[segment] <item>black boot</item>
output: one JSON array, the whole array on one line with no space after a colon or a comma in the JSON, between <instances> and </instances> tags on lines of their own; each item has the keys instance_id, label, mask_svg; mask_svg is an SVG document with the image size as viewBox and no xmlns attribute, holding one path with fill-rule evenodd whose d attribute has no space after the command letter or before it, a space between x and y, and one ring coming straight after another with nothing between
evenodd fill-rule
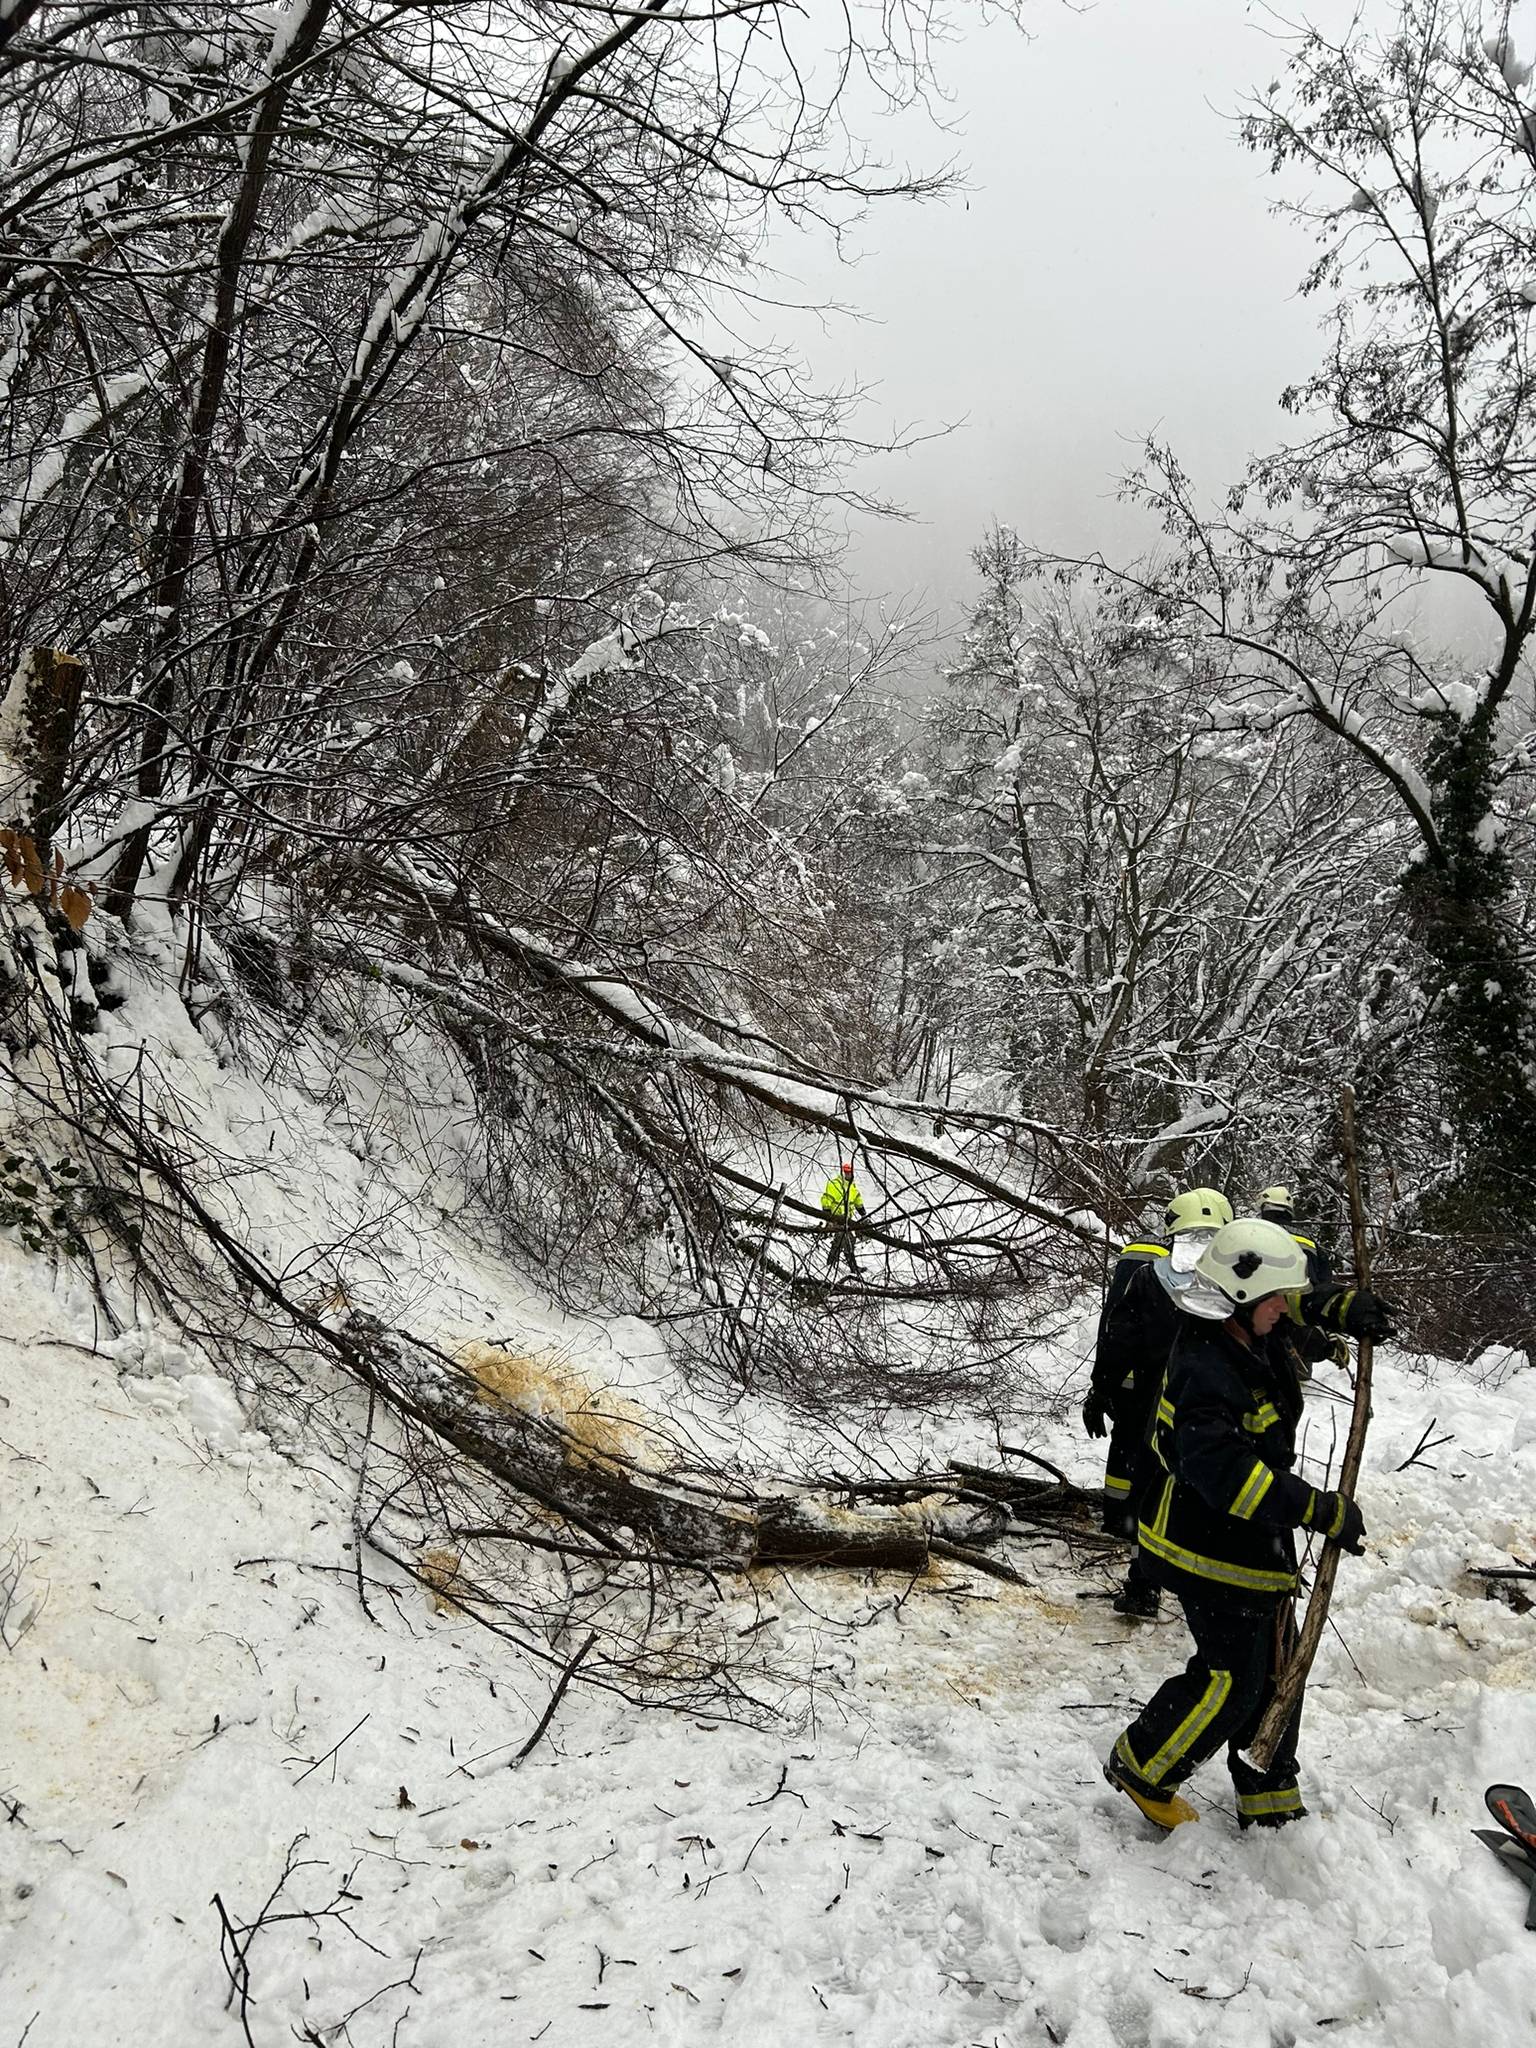
<instances>
[{"instance_id":1,"label":"black boot","mask_svg":"<svg viewBox=\"0 0 1536 2048\"><path fill-rule=\"evenodd\" d=\"M1239 1828L1245 1831L1250 1827L1277 1828L1308 1815L1297 1786L1293 1783L1275 1790L1238 1792L1237 1799Z\"/></svg>"},{"instance_id":2,"label":"black boot","mask_svg":"<svg viewBox=\"0 0 1536 2048\"><path fill-rule=\"evenodd\" d=\"M1128 1579L1121 1591L1112 1601L1113 1611L1135 1620L1157 1620L1160 1610L1160 1595L1158 1589L1136 1579Z\"/></svg>"}]
</instances>

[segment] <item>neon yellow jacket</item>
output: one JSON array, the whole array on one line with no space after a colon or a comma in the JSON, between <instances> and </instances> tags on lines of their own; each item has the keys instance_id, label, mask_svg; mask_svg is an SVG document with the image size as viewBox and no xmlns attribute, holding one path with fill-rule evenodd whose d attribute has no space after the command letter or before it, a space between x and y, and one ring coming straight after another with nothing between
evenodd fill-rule
<instances>
[{"instance_id":1,"label":"neon yellow jacket","mask_svg":"<svg viewBox=\"0 0 1536 2048\"><path fill-rule=\"evenodd\" d=\"M828 1181L820 1199L820 1207L829 1220L846 1223L855 1216L863 1213L865 1206L862 1196L852 1180L845 1180L839 1173Z\"/></svg>"}]
</instances>

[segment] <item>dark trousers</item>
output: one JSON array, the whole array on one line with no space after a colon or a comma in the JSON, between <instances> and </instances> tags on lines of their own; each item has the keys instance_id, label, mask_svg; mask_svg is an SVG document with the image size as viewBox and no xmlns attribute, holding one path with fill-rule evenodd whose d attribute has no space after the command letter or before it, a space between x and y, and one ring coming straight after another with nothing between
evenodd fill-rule
<instances>
[{"instance_id":1,"label":"dark trousers","mask_svg":"<svg viewBox=\"0 0 1536 2048\"><path fill-rule=\"evenodd\" d=\"M1144 1478L1145 1441L1149 1402L1132 1388L1121 1388L1114 1398L1110 1436L1106 1454L1104 1524L1108 1532L1134 1538L1136 1530L1135 1504Z\"/></svg>"},{"instance_id":2,"label":"dark trousers","mask_svg":"<svg viewBox=\"0 0 1536 2048\"><path fill-rule=\"evenodd\" d=\"M1114 1468L1112 1459L1106 1480L1102 1522L1107 1533L1126 1538L1134 1547L1137 1536L1139 1503L1146 1481L1146 1473L1139 1473L1134 1483L1126 1491L1110 1486L1110 1474ZM1146 1573L1138 1550L1134 1549L1123 1586L1124 1593L1134 1600L1150 1601L1154 1607L1160 1600L1160 1588Z\"/></svg>"},{"instance_id":3,"label":"dark trousers","mask_svg":"<svg viewBox=\"0 0 1536 2048\"><path fill-rule=\"evenodd\" d=\"M1275 1674L1295 1635L1289 1602L1278 1612L1240 1610L1179 1595L1196 1653L1183 1672L1169 1679L1115 1743L1116 1766L1133 1774L1147 1792L1164 1797L1225 1745L1242 1823L1276 1824L1304 1813L1298 1786L1297 1746L1300 1708L1285 1731L1269 1770L1261 1773L1238 1753L1253 1737L1273 1693Z\"/></svg>"},{"instance_id":4,"label":"dark trousers","mask_svg":"<svg viewBox=\"0 0 1536 2048\"><path fill-rule=\"evenodd\" d=\"M1161 1601L1161 1588L1148 1575L1143 1565L1139 1550L1133 1552L1124 1583L1124 1593L1134 1598L1148 1598L1154 1602Z\"/></svg>"},{"instance_id":5,"label":"dark trousers","mask_svg":"<svg viewBox=\"0 0 1536 2048\"><path fill-rule=\"evenodd\" d=\"M845 1262L850 1272L857 1274L859 1270L855 1260L853 1248L853 1230L850 1225L836 1224L833 1228L827 1263L827 1271L834 1271L840 1260Z\"/></svg>"},{"instance_id":6,"label":"dark trousers","mask_svg":"<svg viewBox=\"0 0 1536 2048\"><path fill-rule=\"evenodd\" d=\"M1148 1407L1146 1401L1137 1399L1133 1389L1123 1389L1118 1396L1106 1459L1103 1525L1107 1532L1136 1542L1140 1498L1154 1477L1145 1441ZM1149 1599L1156 1605L1160 1589L1144 1572L1138 1552L1134 1551L1124 1584L1124 1593L1134 1599Z\"/></svg>"}]
</instances>

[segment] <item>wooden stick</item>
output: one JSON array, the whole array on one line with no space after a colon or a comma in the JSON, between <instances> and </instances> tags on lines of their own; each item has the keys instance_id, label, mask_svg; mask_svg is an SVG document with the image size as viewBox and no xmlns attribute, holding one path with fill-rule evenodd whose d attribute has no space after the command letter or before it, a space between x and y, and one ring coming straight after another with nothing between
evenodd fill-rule
<instances>
[{"instance_id":1,"label":"wooden stick","mask_svg":"<svg viewBox=\"0 0 1536 2048\"><path fill-rule=\"evenodd\" d=\"M1310 1670L1327 1621L1328 1608L1341 1553L1336 1542L1325 1543L1297 1645L1276 1683L1274 1695L1247 1753L1258 1768L1267 1771L1282 1737L1302 1699ZM1341 1096L1342 1149L1350 1213L1356 1283L1369 1288L1370 1268L1356 1139L1354 1090L1346 1085ZM1358 1357L1352 1418L1339 1477L1339 1490L1353 1497L1361 1467L1369 1417L1373 1345L1368 1337L1357 1340Z\"/></svg>"},{"instance_id":2,"label":"wooden stick","mask_svg":"<svg viewBox=\"0 0 1536 2048\"><path fill-rule=\"evenodd\" d=\"M523 1762L536 1746L553 1719L564 1695L585 1658L597 1640L597 1630L592 1630L587 1636L563 1671L541 1718L530 1736L519 1750L510 1767L514 1769Z\"/></svg>"},{"instance_id":3,"label":"wooden stick","mask_svg":"<svg viewBox=\"0 0 1536 2048\"><path fill-rule=\"evenodd\" d=\"M1027 1587L1035 1584L1027 1576L1011 1566L974 1549L934 1537L929 1544L930 1555L959 1563L984 1574L1014 1584Z\"/></svg>"}]
</instances>

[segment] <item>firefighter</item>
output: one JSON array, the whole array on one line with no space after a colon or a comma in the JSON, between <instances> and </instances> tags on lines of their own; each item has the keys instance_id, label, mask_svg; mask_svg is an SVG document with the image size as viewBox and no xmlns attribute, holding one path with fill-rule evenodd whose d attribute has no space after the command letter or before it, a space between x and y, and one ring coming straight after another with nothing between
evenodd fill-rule
<instances>
[{"instance_id":1,"label":"firefighter","mask_svg":"<svg viewBox=\"0 0 1536 2048\"><path fill-rule=\"evenodd\" d=\"M854 1182L854 1165L852 1161L842 1161L838 1174L828 1181L821 1197L820 1206L832 1232L827 1263L828 1273L834 1271L840 1259L845 1260L849 1270L855 1274L859 1272L853 1252L853 1239L858 1219L864 1215L864 1201Z\"/></svg>"},{"instance_id":2,"label":"firefighter","mask_svg":"<svg viewBox=\"0 0 1536 2048\"><path fill-rule=\"evenodd\" d=\"M1140 1496L1139 1555L1146 1575L1177 1595L1195 1643L1186 1670L1167 1681L1115 1742L1104 1775L1158 1825L1169 1828L1197 1816L1176 1790L1199 1765L1225 1745L1242 1827L1282 1825L1303 1815L1296 1751L1299 1709L1265 1772L1240 1754L1257 1730L1288 1642L1297 1569L1294 1530L1312 1530L1358 1556L1366 1531L1361 1511L1349 1496L1312 1487L1294 1473L1295 1433L1303 1398L1288 1351L1275 1334L1288 1315L1288 1296L1310 1288L1305 1253L1281 1224L1244 1217L1216 1232L1179 1301L1182 1317L1153 1417L1151 1481ZM1333 1321L1355 1334L1390 1335L1387 1305L1357 1289L1348 1314L1335 1307Z\"/></svg>"},{"instance_id":3,"label":"firefighter","mask_svg":"<svg viewBox=\"0 0 1536 2048\"><path fill-rule=\"evenodd\" d=\"M1103 1525L1110 1533L1134 1538L1136 1527L1134 1489L1150 1411L1180 1320L1171 1292L1159 1278L1158 1265L1178 1252L1177 1263L1187 1270L1214 1231L1233 1217L1229 1201L1216 1190L1196 1187L1174 1196L1162 1213L1169 1242L1147 1241L1127 1244L1116 1263L1101 1312L1090 1391L1082 1410L1084 1425L1092 1438L1109 1437L1105 1471ZM1133 1560L1124 1586L1113 1602L1115 1610L1135 1620L1156 1618L1159 1593Z\"/></svg>"},{"instance_id":4,"label":"firefighter","mask_svg":"<svg viewBox=\"0 0 1536 2048\"><path fill-rule=\"evenodd\" d=\"M1314 1311L1326 1298L1336 1281L1331 1261L1314 1238L1295 1228L1295 1200L1289 1187L1276 1184L1263 1189L1258 1198L1258 1216L1281 1225L1305 1252ZM1283 1333L1296 1351L1299 1376L1304 1380L1310 1379L1313 1366L1325 1358L1344 1368L1349 1362L1348 1344L1340 1334L1331 1337L1314 1323L1306 1322L1299 1298L1293 1298L1290 1305L1290 1328Z\"/></svg>"},{"instance_id":5,"label":"firefighter","mask_svg":"<svg viewBox=\"0 0 1536 2048\"><path fill-rule=\"evenodd\" d=\"M1284 1185L1272 1185L1262 1190L1258 1198L1257 1213L1261 1219L1275 1222L1285 1229L1307 1254L1308 1273L1313 1291L1319 1295L1332 1286L1335 1278L1331 1261L1315 1239L1295 1227L1296 1205L1292 1191Z\"/></svg>"}]
</instances>

